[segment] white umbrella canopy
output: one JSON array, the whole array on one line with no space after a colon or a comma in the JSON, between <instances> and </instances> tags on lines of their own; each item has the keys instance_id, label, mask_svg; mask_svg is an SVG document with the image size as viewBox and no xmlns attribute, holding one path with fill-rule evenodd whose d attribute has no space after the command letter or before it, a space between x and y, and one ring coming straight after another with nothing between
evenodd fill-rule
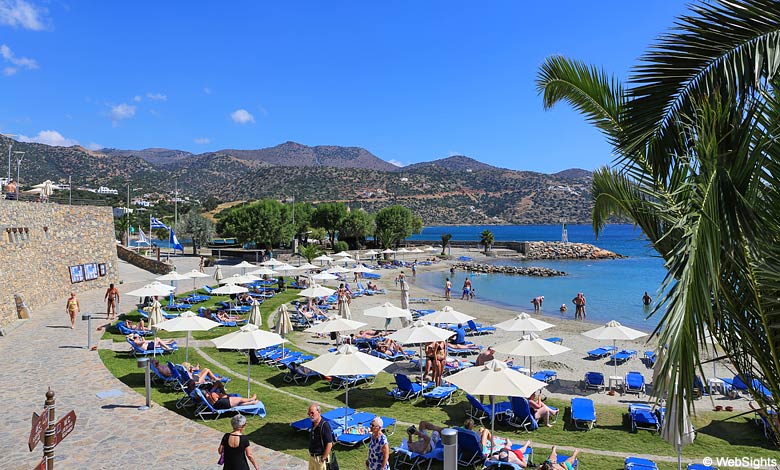
<instances>
[{"instance_id":1,"label":"white umbrella canopy","mask_svg":"<svg viewBox=\"0 0 780 470\"><path fill-rule=\"evenodd\" d=\"M184 274L180 274L174 270L169 273L155 278L156 280L165 281L175 281L191 279L188 275Z\"/></svg>"},{"instance_id":2,"label":"white umbrella canopy","mask_svg":"<svg viewBox=\"0 0 780 470\"><path fill-rule=\"evenodd\" d=\"M328 262L333 261L333 258L330 257L326 255L322 255L312 259L312 261Z\"/></svg>"},{"instance_id":3,"label":"white umbrella canopy","mask_svg":"<svg viewBox=\"0 0 780 470\"><path fill-rule=\"evenodd\" d=\"M161 305L159 301L155 300L152 304L149 314L148 323L148 327L151 329L157 329L159 324L163 322L164 318L162 314L162 309Z\"/></svg>"},{"instance_id":4,"label":"white umbrella canopy","mask_svg":"<svg viewBox=\"0 0 780 470\"><path fill-rule=\"evenodd\" d=\"M375 271L375 270L362 265L363 264L360 264L355 267L348 270L357 273L371 273Z\"/></svg>"},{"instance_id":5,"label":"white umbrella canopy","mask_svg":"<svg viewBox=\"0 0 780 470\"><path fill-rule=\"evenodd\" d=\"M393 254L397 252L389 248L384 250L380 253L387 254Z\"/></svg>"},{"instance_id":6,"label":"white umbrella canopy","mask_svg":"<svg viewBox=\"0 0 780 470\"><path fill-rule=\"evenodd\" d=\"M188 349L190 334L191 331L207 331L215 327L220 326L220 324L211 320L199 316L191 311L185 311L179 316L175 318L163 321L156 326L160 329L173 332L178 331L187 331L185 361L188 362Z\"/></svg>"},{"instance_id":7,"label":"white umbrella canopy","mask_svg":"<svg viewBox=\"0 0 780 470\"><path fill-rule=\"evenodd\" d=\"M288 276L296 272L302 271L297 267L286 263L283 263L283 264L275 266L274 268L275 272L276 270L279 274Z\"/></svg>"},{"instance_id":8,"label":"white umbrella canopy","mask_svg":"<svg viewBox=\"0 0 780 470\"><path fill-rule=\"evenodd\" d=\"M306 289L301 290L299 294L304 297L313 298L331 296L336 290L315 284L312 285L312 286Z\"/></svg>"},{"instance_id":9,"label":"white umbrella canopy","mask_svg":"<svg viewBox=\"0 0 780 470\"><path fill-rule=\"evenodd\" d=\"M286 264L274 258L269 259L269 260L259 263L260 265L269 267L273 267L284 264Z\"/></svg>"},{"instance_id":10,"label":"white umbrella canopy","mask_svg":"<svg viewBox=\"0 0 780 470\"><path fill-rule=\"evenodd\" d=\"M271 276L279 274L278 272L269 268L265 267L261 267L261 268L256 269L247 273L248 275L265 276Z\"/></svg>"},{"instance_id":11,"label":"white umbrella canopy","mask_svg":"<svg viewBox=\"0 0 780 470\"><path fill-rule=\"evenodd\" d=\"M200 278L209 277L211 276L207 274L199 271L195 269L191 270L183 274L189 278Z\"/></svg>"},{"instance_id":12,"label":"white umbrella canopy","mask_svg":"<svg viewBox=\"0 0 780 470\"><path fill-rule=\"evenodd\" d=\"M351 320L352 316L348 301L344 299L345 300L340 300L338 303L338 313L342 318L349 319Z\"/></svg>"},{"instance_id":13,"label":"white umbrella canopy","mask_svg":"<svg viewBox=\"0 0 780 470\"><path fill-rule=\"evenodd\" d=\"M358 329L367 325L366 323L344 318L340 316L331 316L327 321L320 323L309 328L303 331L310 333L315 333L324 334L334 332L350 331Z\"/></svg>"},{"instance_id":14,"label":"white umbrella canopy","mask_svg":"<svg viewBox=\"0 0 780 470\"><path fill-rule=\"evenodd\" d=\"M430 247L426 247L422 250L429 252L438 252L439 250L440 249L432 246L428 246Z\"/></svg>"},{"instance_id":15,"label":"white umbrella canopy","mask_svg":"<svg viewBox=\"0 0 780 470\"><path fill-rule=\"evenodd\" d=\"M293 329L289 315L287 306L285 304L281 304L277 309L275 313L276 317L276 321L274 325L274 331L281 336L284 337L292 331Z\"/></svg>"},{"instance_id":16,"label":"white umbrella canopy","mask_svg":"<svg viewBox=\"0 0 780 470\"><path fill-rule=\"evenodd\" d=\"M449 306L445 306L441 310L425 316L425 320L431 323L464 324L476 318L458 311Z\"/></svg>"},{"instance_id":17,"label":"white umbrella canopy","mask_svg":"<svg viewBox=\"0 0 780 470\"><path fill-rule=\"evenodd\" d=\"M411 253L421 253L425 252L421 249L416 247L409 251Z\"/></svg>"},{"instance_id":18,"label":"white umbrella canopy","mask_svg":"<svg viewBox=\"0 0 780 470\"><path fill-rule=\"evenodd\" d=\"M339 257L349 257L353 256L349 253L345 251L341 251L341 252L335 254L332 256Z\"/></svg>"},{"instance_id":19,"label":"white umbrella canopy","mask_svg":"<svg viewBox=\"0 0 780 470\"><path fill-rule=\"evenodd\" d=\"M676 395L670 395L666 410L666 415L663 421L661 429L661 437L667 442L673 445L677 451L678 461L678 469L682 470L682 447L690 444L694 441L696 436L686 404L679 405L678 399Z\"/></svg>"},{"instance_id":20,"label":"white umbrella canopy","mask_svg":"<svg viewBox=\"0 0 780 470\"><path fill-rule=\"evenodd\" d=\"M402 253L400 254L408 253L411 251L403 247L401 247L395 252L398 253Z\"/></svg>"},{"instance_id":21,"label":"white umbrella canopy","mask_svg":"<svg viewBox=\"0 0 780 470\"><path fill-rule=\"evenodd\" d=\"M370 250L362 254L362 256L372 257L375 256L380 253L373 250Z\"/></svg>"},{"instance_id":22,"label":"white umbrella canopy","mask_svg":"<svg viewBox=\"0 0 780 470\"><path fill-rule=\"evenodd\" d=\"M157 286L147 285L137 289L133 290L126 293L123 295L134 297L143 297L166 296L170 294L171 290L165 287L169 287L170 286L160 285L164 288Z\"/></svg>"},{"instance_id":23,"label":"white umbrella canopy","mask_svg":"<svg viewBox=\"0 0 780 470\"><path fill-rule=\"evenodd\" d=\"M509 355L526 356L531 358L557 355L571 350L570 348L545 340L534 334L530 334L514 340L494 346L494 351ZM528 367L532 372L532 361Z\"/></svg>"},{"instance_id":24,"label":"white umbrella canopy","mask_svg":"<svg viewBox=\"0 0 780 470\"><path fill-rule=\"evenodd\" d=\"M327 376L352 376L365 374L368 375L375 375L393 363L361 352L352 345L345 344L338 347L335 352L322 355L301 365ZM347 383L346 392L345 404L348 408L348 392L349 388Z\"/></svg>"},{"instance_id":25,"label":"white umbrella canopy","mask_svg":"<svg viewBox=\"0 0 780 470\"><path fill-rule=\"evenodd\" d=\"M172 291L176 290L176 288L172 286L164 284L158 281L154 281L147 285L154 287L158 287L163 289L167 289L169 292Z\"/></svg>"},{"instance_id":26,"label":"white umbrella canopy","mask_svg":"<svg viewBox=\"0 0 780 470\"><path fill-rule=\"evenodd\" d=\"M612 320L604 326L581 333L587 337L598 340L612 340L615 348L617 340L626 341L631 341L648 335L647 333L627 327L623 326L619 322ZM617 361L613 361L615 368L615 375L617 375Z\"/></svg>"},{"instance_id":27,"label":"white umbrella canopy","mask_svg":"<svg viewBox=\"0 0 780 470\"><path fill-rule=\"evenodd\" d=\"M340 278L334 275L327 272L322 272L311 276L312 279L320 281L336 280Z\"/></svg>"},{"instance_id":28,"label":"white umbrella canopy","mask_svg":"<svg viewBox=\"0 0 780 470\"><path fill-rule=\"evenodd\" d=\"M411 311L397 307L389 302L385 302L384 304L364 310L364 314L365 316L389 319L394 318L404 318L411 319Z\"/></svg>"},{"instance_id":29,"label":"white umbrella canopy","mask_svg":"<svg viewBox=\"0 0 780 470\"><path fill-rule=\"evenodd\" d=\"M234 275L224 278L218 282L221 284L248 284L253 282L259 280L259 278L253 275L244 275L234 274Z\"/></svg>"},{"instance_id":30,"label":"white umbrella canopy","mask_svg":"<svg viewBox=\"0 0 780 470\"><path fill-rule=\"evenodd\" d=\"M347 269L339 266L335 266L330 268L325 271L326 272L330 274L339 274L351 272Z\"/></svg>"},{"instance_id":31,"label":"white umbrella canopy","mask_svg":"<svg viewBox=\"0 0 780 470\"><path fill-rule=\"evenodd\" d=\"M547 386L545 382L534 379L510 368L503 361L493 360L481 366L470 367L447 377L447 381L457 386L471 395L481 395L519 397L527 397ZM494 419L491 419L491 434L494 434ZM495 406L494 400L491 399L492 406ZM495 417L494 411L491 416Z\"/></svg>"},{"instance_id":32,"label":"white umbrella canopy","mask_svg":"<svg viewBox=\"0 0 780 470\"><path fill-rule=\"evenodd\" d=\"M260 304L257 300L253 298L252 301L250 312L248 317L247 324L254 324L255 326L262 327L262 316L260 310Z\"/></svg>"},{"instance_id":33,"label":"white umbrella canopy","mask_svg":"<svg viewBox=\"0 0 780 470\"><path fill-rule=\"evenodd\" d=\"M230 283L222 286L211 291L213 294L222 295L230 295L234 294L245 293L249 291L247 288L236 284L230 284Z\"/></svg>"},{"instance_id":34,"label":"white umbrella canopy","mask_svg":"<svg viewBox=\"0 0 780 470\"><path fill-rule=\"evenodd\" d=\"M307 262L298 266L297 267L298 270L306 270L319 269L320 267Z\"/></svg>"},{"instance_id":35,"label":"white umbrella canopy","mask_svg":"<svg viewBox=\"0 0 780 470\"><path fill-rule=\"evenodd\" d=\"M239 263L234 265L232 265L232 267L237 268L253 268L257 267L255 265L244 260Z\"/></svg>"},{"instance_id":36,"label":"white umbrella canopy","mask_svg":"<svg viewBox=\"0 0 780 470\"><path fill-rule=\"evenodd\" d=\"M228 334L211 340L214 345L219 349L254 350L277 345L283 344L286 340L279 335L275 333L259 329L256 325L245 325L237 331ZM251 362L247 356L248 368L247 382L248 386L247 397L251 396L251 384L250 380L251 366Z\"/></svg>"},{"instance_id":37,"label":"white umbrella canopy","mask_svg":"<svg viewBox=\"0 0 780 470\"><path fill-rule=\"evenodd\" d=\"M497 328L507 331L538 332L554 327L555 325L539 320L524 312L520 312L516 317L494 325Z\"/></svg>"}]
</instances>

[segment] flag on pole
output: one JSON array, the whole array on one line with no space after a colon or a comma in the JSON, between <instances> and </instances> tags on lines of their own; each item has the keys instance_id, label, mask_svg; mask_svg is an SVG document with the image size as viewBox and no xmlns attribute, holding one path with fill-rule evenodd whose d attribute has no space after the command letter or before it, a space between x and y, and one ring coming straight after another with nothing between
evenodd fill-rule
<instances>
[{"instance_id":1,"label":"flag on pole","mask_svg":"<svg viewBox=\"0 0 780 470\"><path fill-rule=\"evenodd\" d=\"M170 232L170 235L169 242L172 248L176 250L184 251L183 247L179 242L176 236L174 231L171 228Z\"/></svg>"},{"instance_id":2,"label":"flag on pole","mask_svg":"<svg viewBox=\"0 0 780 470\"><path fill-rule=\"evenodd\" d=\"M168 230L170 230L170 227L169 227L157 219L153 217L150 217L150 229L156 229L160 228Z\"/></svg>"},{"instance_id":3,"label":"flag on pole","mask_svg":"<svg viewBox=\"0 0 780 470\"><path fill-rule=\"evenodd\" d=\"M137 244L144 244L149 245L151 244L149 240L145 234L140 226L139 227L139 238L137 242Z\"/></svg>"}]
</instances>

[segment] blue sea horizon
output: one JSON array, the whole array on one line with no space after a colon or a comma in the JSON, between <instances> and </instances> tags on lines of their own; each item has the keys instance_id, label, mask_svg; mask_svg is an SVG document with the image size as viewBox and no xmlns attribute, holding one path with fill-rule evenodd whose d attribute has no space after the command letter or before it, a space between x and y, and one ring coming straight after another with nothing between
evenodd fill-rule
<instances>
[{"instance_id":1,"label":"blue sea horizon","mask_svg":"<svg viewBox=\"0 0 780 470\"><path fill-rule=\"evenodd\" d=\"M521 261L506 259L495 259L494 264L525 266L540 266L567 272L567 277L533 277L497 274L479 275L458 270L453 280L454 298L460 298L460 289L466 277L470 277L476 292L476 301L518 312L533 312L531 298L541 295L545 297L541 313L550 317L573 319L574 307L571 301L579 291L587 297L587 321L597 323L617 320L623 324L649 332L653 330L662 316L662 311L647 319L651 310L643 305L642 296L646 290L654 300L659 296L660 286L666 273L662 260L652 248L640 230L631 225L607 225L597 240L591 225L567 225L568 239L574 243L589 243L628 257L624 259L608 260L543 260ZM487 229L493 232L496 241L561 241L562 225L497 225L493 226L426 226L420 234L413 235L409 240L440 240L442 234L451 233L453 242L479 240L481 232ZM443 287L449 271L428 272L420 271L413 283L425 289L443 295ZM561 304L566 304L569 310L562 316L559 310Z\"/></svg>"}]
</instances>

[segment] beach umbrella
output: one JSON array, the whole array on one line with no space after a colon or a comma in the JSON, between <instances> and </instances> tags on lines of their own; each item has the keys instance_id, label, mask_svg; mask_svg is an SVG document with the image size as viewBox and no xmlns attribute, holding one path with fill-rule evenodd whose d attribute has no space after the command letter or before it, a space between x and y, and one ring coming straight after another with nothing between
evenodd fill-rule
<instances>
[{"instance_id":1,"label":"beach umbrella","mask_svg":"<svg viewBox=\"0 0 780 470\"><path fill-rule=\"evenodd\" d=\"M570 351L571 349L543 339L532 333L533 334L523 336L519 339L515 339L508 342L499 344L494 346L494 350L504 354L516 356L526 356L531 358L529 369L532 373L532 358L537 357L551 356Z\"/></svg>"},{"instance_id":2,"label":"beach umbrella","mask_svg":"<svg viewBox=\"0 0 780 470\"><path fill-rule=\"evenodd\" d=\"M421 249L416 247L409 251L411 253L417 253L417 254L425 252Z\"/></svg>"},{"instance_id":3,"label":"beach umbrella","mask_svg":"<svg viewBox=\"0 0 780 470\"><path fill-rule=\"evenodd\" d=\"M182 331L187 331L185 361L188 362L188 348L191 331L208 331L215 327L220 326L220 324L211 320L201 317L190 311L186 311L175 318L160 322L157 326L160 329L173 332Z\"/></svg>"},{"instance_id":4,"label":"beach umbrella","mask_svg":"<svg viewBox=\"0 0 780 470\"><path fill-rule=\"evenodd\" d=\"M322 355L301 365L326 376L344 376L367 375L375 375L392 364L392 362L360 352L356 347L348 344L338 346L335 352ZM348 395L349 385L347 381L345 389L345 404L348 408ZM345 410L345 429L346 427L346 408Z\"/></svg>"},{"instance_id":5,"label":"beach umbrella","mask_svg":"<svg viewBox=\"0 0 780 470\"><path fill-rule=\"evenodd\" d=\"M385 302L384 304L364 310L364 316L383 318L385 319L385 330L393 318L402 318L408 320L412 320L411 312L407 309L403 309L395 306L389 302Z\"/></svg>"},{"instance_id":6,"label":"beach umbrella","mask_svg":"<svg viewBox=\"0 0 780 470\"><path fill-rule=\"evenodd\" d=\"M433 252L438 252L439 250L440 249L432 246L428 246L423 249L424 251Z\"/></svg>"},{"instance_id":7,"label":"beach umbrella","mask_svg":"<svg viewBox=\"0 0 780 470\"><path fill-rule=\"evenodd\" d=\"M329 317L328 321L323 322L313 326L303 331L308 333L327 334L327 333L336 332L350 331L358 329L367 325L366 323L344 318L343 317L334 315L334 316Z\"/></svg>"},{"instance_id":8,"label":"beach umbrella","mask_svg":"<svg viewBox=\"0 0 780 470\"><path fill-rule=\"evenodd\" d=\"M339 266L335 266L330 268L325 271L326 272L330 274L341 274L350 272L350 270L344 268Z\"/></svg>"},{"instance_id":9,"label":"beach umbrella","mask_svg":"<svg viewBox=\"0 0 780 470\"><path fill-rule=\"evenodd\" d=\"M236 294L245 293L250 290L245 287L235 284L229 283L213 290L212 289L212 293L218 295L232 295Z\"/></svg>"},{"instance_id":10,"label":"beach umbrella","mask_svg":"<svg viewBox=\"0 0 780 470\"><path fill-rule=\"evenodd\" d=\"M164 284L158 281L154 281L149 284L148 285L152 287L157 287L161 289L165 289L169 291L173 291L176 290L176 287Z\"/></svg>"},{"instance_id":11,"label":"beach umbrella","mask_svg":"<svg viewBox=\"0 0 780 470\"><path fill-rule=\"evenodd\" d=\"M349 257L353 256L349 253L345 251L341 251L341 252L335 254L332 256L339 257Z\"/></svg>"},{"instance_id":12,"label":"beach umbrella","mask_svg":"<svg viewBox=\"0 0 780 470\"><path fill-rule=\"evenodd\" d=\"M156 280L163 281L171 281L171 285L174 286L173 282L176 282L180 280L187 280L192 278L184 274L180 274L174 270L162 276L155 278Z\"/></svg>"},{"instance_id":13,"label":"beach umbrella","mask_svg":"<svg viewBox=\"0 0 780 470\"><path fill-rule=\"evenodd\" d=\"M239 330L211 340L217 349L256 350L285 343L285 339L275 333L259 329L256 325L244 325ZM247 397L251 396L251 384L250 380L251 368L251 362L247 356L248 368L248 373L247 378L248 386Z\"/></svg>"},{"instance_id":14,"label":"beach umbrella","mask_svg":"<svg viewBox=\"0 0 780 470\"><path fill-rule=\"evenodd\" d=\"M322 272L317 274L310 276L312 279L320 281L336 280L340 279L338 277L334 275L327 272Z\"/></svg>"},{"instance_id":15,"label":"beach umbrella","mask_svg":"<svg viewBox=\"0 0 780 470\"><path fill-rule=\"evenodd\" d=\"M506 331L521 332L539 332L554 327L555 325L539 320L524 312L522 312L515 317L495 325L495 327Z\"/></svg>"},{"instance_id":16,"label":"beach umbrella","mask_svg":"<svg viewBox=\"0 0 780 470\"><path fill-rule=\"evenodd\" d=\"M260 310L260 303L256 299L252 298L251 309L248 317L247 324L253 324L259 327L262 327L262 316Z\"/></svg>"},{"instance_id":17,"label":"beach umbrella","mask_svg":"<svg viewBox=\"0 0 780 470\"><path fill-rule=\"evenodd\" d=\"M148 321L149 321L148 327L151 329L157 329L157 325L163 322L164 318L162 314L162 307L159 301L155 300L152 304L150 309Z\"/></svg>"},{"instance_id":18,"label":"beach umbrella","mask_svg":"<svg viewBox=\"0 0 780 470\"><path fill-rule=\"evenodd\" d=\"M387 254L393 254L397 252L389 248L384 250L380 253Z\"/></svg>"},{"instance_id":19,"label":"beach umbrella","mask_svg":"<svg viewBox=\"0 0 780 470\"><path fill-rule=\"evenodd\" d=\"M138 289L132 290L124 294L127 296L136 297L146 297L165 296L169 295L171 291L168 286L160 284L159 286L155 285L146 285Z\"/></svg>"},{"instance_id":20,"label":"beach umbrella","mask_svg":"<svg viewBox=\"0 0 780 470\"><path fill-rule=\"evenodd\" d=\"M217 266L214 273L214 279L219 283L223 278L224 277L222 271L221 266Z\"/></svg>"},{"instance_id":21,"label":"beach umbrella","mask_svg":"<svg viewBox=\"0 0 780 470\"><path fill-rule=\"evenodd\" d=\"M403 247L397 250L396 253L401 254L402 256L410 252L411 251Z\"/></svg>"},{"instance_id":22,"label":"beach umbrella","mask_svg":"<svg viewBox=\"0 0 780 470\"><path fill-rule=\"evenodd\" d=\"M440 324L444 323L449 324L466 324L467 322L475 319L475 317L459 312L449 306L445 306L441 310L425 316L425 320L434 324Z\"/></svg>"},{"instance_id":23,"label":"beach umbrella","mask_svg":"<svg viewBox=\"0 0 780 470\"><path fill-rule=\"evenodd\" d=\"M231 266L231 267L236 268L241 268L242 275L243 274L245 274L247 268L256 268L256 266L255 265L244 260L239 263Z\"/></svg>"},{"instance_id":24,"label":"beach umbrella","mask_svg":"<svg viewBox=\"0 0 780 470\"><path fill-rule=\"evenodd\" d=\"M304 297L311 298L326 297L332 295L337 291L317 284L312 284L309 288L301 290L299 294Z\"/></svg>"},{"instance_id":25,"label":"beach umbrella","mask_svg":"<svg viewBox=\"0 0 780 470\"><path fill-rule=\"evenodd\" d=\"M248 284L253 282L259 280L259 278L253 275L245 275L236 274L223 278L219 283L223 285L228 284Z\"/></svg>"},{"instance_id":26,"label":"beach umbrella","mask_svg":"<svg viewBox=\"0 0 780 470\"><path fill-rule=\"evenodd\" d=\"M279 274L278 272L267 267L262 267L257 269L256 269L247 273L248 275L263 276L273 276Z\"/></svg>"},{"instance_id":27,"label":"beach umbrella","mask_svg":"<svg viewBox=\"0 0 780 470\"><path fill-rule=\"evenodd\" d=\"M647 336L648 334L622 325L618 322L613 320L609 322L604 326L581 333L587 337L598 340L613 340L613 346L616 350L616 340L627 341L632 341L641 337ZM615 368L615 374L617 377L617 361L613 360Z\"/></svg>"},{"instance_id":28,"label":"beach umbrella","mask_svg":"<svg viewBox=\"0 0 780 470\"><path fill-rule=\"evenodd\" d=\"M297 267L298 270L303 270L307 271L310 270L317 269L321 268L317 266L307 262L298 266Z\"/></svg>"},{"instance_id":29,"label":"beach umbrella","mask_svg":"<svg viewBox=\"0 0 780 470\"><path fill-rule=\"evenodd\" d=\"M313 259L313 261L320 261L322 266L323 262L329 262L333 261L333 258L329 257L326 255L322 255Z\"/></svg>"},{"instance_id":30,"label":"beach umbrella","mask_svg":"<svg viewBox=\"0 0 780 470\"><path fill-rule=\"evenodd\" d=\"M196 282L195 278L207 278L211 276L196 269L191 270L191 271L184 273L186 277L193 279L193 290L197 289Z\"/></svg>"},{"instance_id":31,"label":"beach umbrella","mask_svg":"<svg viewBox=\"0 0 780 470\"><path fill-rule=\"evenodd\" d=\"M367 267L361 264L360 264L355 267L348 270L355 273L371 273L375 271L376 270Z\"/></svg>"},{"instance_id":32,"label":"beach umbrella","mask_svg":"<svg viewBox=\"0 0 780 470\"><path fill-rule=\"evenodd\" d=\"M284 264L286 264L274 258L269 259L269 260L259 263L260 265L273 268L273 267Z\"/></svg>"},{"instance_id":33,"label":"beach umbrella","mask_svg":"<svg viewBox=\"0 0 780 470\"><path fill-rule=\"evenodd\" d=\"M403 345L419 345L420 349L420 375L423 376L423 363L422 358L425 357L422 350L424 344L439 341L445 341L454 335L454 332L433 326L421 320L417 320L410 325L395 332L387 337Z\"/></svg>"},{"instance_id":34,"label":"beach umbrella","mask_svg":"<svg viewBox=\"0 0 780 470\"><path fill-rule=\"evenodd\" d=\"M680 400L676 394L671 394L668 398L666 409L666 413L661 428L661 437L667 442L674 446L677 451L678 463L678 470L682 470L682 448L687 445L692 444L696 436L690 417L687 404L678 402Z\"/></svg>"},{"instance_id":35,"label":"beach umbrella","mask_svg":"<svg viewBox=\"0 0 780 470\"><path fill-rule=\"evenodd\" d=\"M281 304L277 309L275 313L276 317L276 321L274 325L274 331L283 337L290 333L293 329L289 315L287 306L285 304Z\"/></svg>"},{"instance_id":36,"label":"beach umbrella","mask_svg":"<svg viewBox=\"0 0 780 470\"><path fill-rule=\"evenodd\" d=\"M472 395L491 395L492 414L491 425L491 435L494 435L495 403L493 397L497 396L520 397L527 397L547 386L546 383L532 378L512 369L504 361L492 360L481 366L470 367L447 377L447 381ZM491 455L493 445L491 440Z\"/></svg>"},{"instance_id":37,"label":"beach umbrella","mask_svg":"<svg viewBox=\"0 0 780 470\"><path fill-rule=\"evenodd\" d=\"M381 253L378 252L373 250L370 250L362 254L362 256L369 257L373 257Z\"/></svg>"},{"instance_id":38,"label":"beach umbrella","mask_svg":"<svg viewBox=\"0 0 780 470\"><path fill-rule=\"evenodd\" d=\"M274 270L283 276L289 276L296 272L301 271L298 267L285 263L275 266Z\"/></svg>"}]
</instances>

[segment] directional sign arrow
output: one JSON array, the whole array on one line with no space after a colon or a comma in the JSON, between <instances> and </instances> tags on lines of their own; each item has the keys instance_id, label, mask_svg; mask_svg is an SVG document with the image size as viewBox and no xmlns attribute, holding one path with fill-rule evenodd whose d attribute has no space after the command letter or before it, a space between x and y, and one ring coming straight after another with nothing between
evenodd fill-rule
<instances>
[{"instance_id":1,"label":"directional sign arrow","mask_svg":"<svg viewBox=\"0 0 780 470\"><path fill-rule=\"evenodd\" d=\"M76 418L75 410L71 410L68 414L61 418L55 425L54 446L58 445L60 442L72 432L75 426Z\"/></svg>"},{"instance_id":2,"label":"directional sign arrow","mask_svg":"<svg viewBox=\"0 0 780 470\"><path fill-rule=\"evenodd\" d=\"M33 412L32 419L32 428L29 436L28 443L29 450L32 452L33 450L42 439L44 433L48 425L48 410L45 410L40 417L37 413Z\"/></svg>"}]
</instances>

